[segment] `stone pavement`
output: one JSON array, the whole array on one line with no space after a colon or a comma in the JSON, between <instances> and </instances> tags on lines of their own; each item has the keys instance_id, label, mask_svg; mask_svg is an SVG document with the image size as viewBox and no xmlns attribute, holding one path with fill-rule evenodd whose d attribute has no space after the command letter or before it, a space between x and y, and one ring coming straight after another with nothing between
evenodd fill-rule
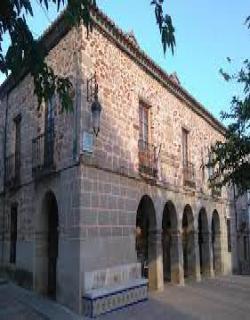
<instances>
[{"instance_id":1,"label":"stone pavement","mask_svg":"<svg viewBox=\"0 0 250 320\"><path fill-rule=\"evenodd\" d=\"M72 312L63 306L53 301L44 298L39 296L33 292L28 290L23 289L10 283L5 284L0 284L0 320L54 320L82 320L82 318Z\"/></svg>"},{"instance_id":2,"label":"stone pavement","mask_svg":"<svg viewBox=\"0 0 250 320\"><path fill-rule=\"evenodd\" d=\"M229 277L222 277L214 279L205 280L199 283L193 283L189 284L184 287L170 286L166 286L164 292L160 293L151 294L151 298L148 303L137 305L125 311L120 311L101 318L104 320L149 320L153 319L162 320L199 320L197 319L206 320L250 320L250 277L238 276L231 276Z\"/></svg>"},{"instance_id":3,"label":"stone pavement","mask_svg":"<svg viewBox=\"0 0 250 320\"><path fill-rule=\"evenodd\" d=\"M230 276L202 281L201 283L193 283L189 284L184 287L170 286L166 286L165 291L161 293L151 293L149 301L114 312L99 318L101 320L149 320L153 319L162 320L200 320L250 320L250 277L244 276ZM0 320L49 320L53 319L64 320L76 320L83 319L56 303L42 298L33 293L17 287L12 284L2 284L0 287Z\"/></svg>"}]
</instances>

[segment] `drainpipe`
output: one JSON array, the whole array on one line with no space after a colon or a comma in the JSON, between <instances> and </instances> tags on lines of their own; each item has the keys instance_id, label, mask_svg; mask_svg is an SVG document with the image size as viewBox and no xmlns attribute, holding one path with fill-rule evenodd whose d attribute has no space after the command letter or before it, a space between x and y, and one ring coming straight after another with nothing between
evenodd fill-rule
<instances>
[{"instance_id":1,"label":"drainpipe","mask_svg":"<svg viewBox=\"0 0 250 320\"><path fill-rule=\"evenodd\" d=\"M3 197L4 195L3 204L3 219L2 242L2 266L4 263L4 257L5 233L6 209L6 183L5 185L6 179L6 156L7 136L7 125L8 119L9 99L9 94L7 91L6 100L5 117L4 128L3 147L3 164L4 168L3 169L4 173L3 186Z\"/></svg>"}]
</instances>

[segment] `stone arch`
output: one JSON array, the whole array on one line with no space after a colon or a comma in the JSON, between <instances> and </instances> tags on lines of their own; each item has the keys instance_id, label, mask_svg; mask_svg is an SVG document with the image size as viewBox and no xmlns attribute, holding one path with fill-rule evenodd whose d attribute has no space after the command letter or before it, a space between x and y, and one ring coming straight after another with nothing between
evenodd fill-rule
<instances>
[{"instance_id":1,"label":"stone arch","mask_svg":"<svg viewBox=\"0 0 250 320\"><path fill-rule=\"evenodd\" d=\"M207 214L206 210L203 206L199 211L198 220L198 236L199 254L200 270L201 276L205 277L207 276L211 276L211 263L210 258L211 260L210 249L210 238L208 222Z\"/></svg>"},{"instance_id":2,"label":"stone arch","mask_svg":"<svg viewBox=\"0 0 250 320\"><path fill-rule=\"evenodd\" d=\"M179 263L179 261L176 261L177 256L176 254L178 250L178 244L176 239L178 232L178 222L177 213L174 205L172 201L168 201L165 205L163 212L162 223L162 236L163 258L163 267L164 281L171 281L175 282L175 271L176 263Z\"/></svg>"},{"instance_id":3,"label":"stone arch","mask_svg":"<svg viewBox=\"0 0 250 320\"><path fill-rule=\"evenodd\" d=\"M147 195L144 195L141 199L137 210L136 221L136 244L137 258L141 265L141 270L142 276L148 278L150 288L155 288L155 279L157 278L156 271L154 265L156 257L156 244L153 238L156 230L156 214L153 202L151 198Z\"/></svg>"},{"instance_id":4,"label":"stone arch","mask_svg":"<svg viewBox=\"0 0 250 320\"><path fill-rule=\"evenodd\" d=\"M35 260L35 284L36 290L40 293L47 295L56 300L57 276L58 239L59 216L58 211L58 203L55 194L51 191L47 191L42 199L41 206L38 213L36 228Z\"/></svg>"},{"instance_id":5,"label":"stone arch","mask_svg":"<svg viewBox=\"0 0 250 320\"><path fill-rule=\"evenodd\" d=\"M182 235L183 255L183 259L184 277L187 278L195 278L196 276L196 258L195 247L194 226L194 218L192 209L190 205L186 205L183 212L182 223Z\"/></svg>"},{"instance_id":6,"label":"stone arch","mask_svg":"<svg viewBox=\"0 0 250 320\"><path fill-rule=\"evenodd\" d=\"M215 275L221 274L222 270L222 261L221 242L221 229L220 218L217 210L214 210L212 216L211 230L212 236L212 243L213 263L213 268Z\"/></svg>"}]
</instances>

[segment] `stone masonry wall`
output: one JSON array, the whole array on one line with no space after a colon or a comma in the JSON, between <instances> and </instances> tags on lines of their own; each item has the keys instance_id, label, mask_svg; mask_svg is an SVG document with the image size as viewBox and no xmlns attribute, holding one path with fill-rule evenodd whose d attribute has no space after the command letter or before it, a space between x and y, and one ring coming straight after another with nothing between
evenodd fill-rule
<instances>
[{"instance_id":1,"label":"stone masonry wall","mask_svg":"<svg viewBox=\"0 0 250 320\"><path fill-rule=\"evenodd\" d=\"M73 151L76 135L78 116L74 113L62 113L58 96L55 100L55 144L54 155L56 167L56 173L49 177L36 181L32 175L32 139L44 133L44 123L45 107L44 103L38 108L37 99L33 93L33 85L31 76L27 75L0 103L0 150L1 154L0 161L0 218L1 236L0 240L1 264L15 270L25 270L33 274L33 288L40 292L39 275L45 271L39 269L39 251L36 246L37 239L40 231L41 219L47 219L42 211L43 201L47 192L51 191L55 194L58 205L59 225L59 252L57 264L57 300L79 312L79 263L79 199L80 183L78 172L79 168L78 163L73 156ZM78 43L77 38L78 34L76 30L71 30L49 54L48 59L57 74L70 77L74 86L77 76L77 60L74 54ZM14 118L21 113L21 157L20 184L18 188L11 190L6 187L4 195L3 169L4 165L3 151L4 147L5 113L8 98L7 131L6 156L13 154L15 150L15 129ZM10 247L10 213L12 204L18 204L17 233L17 244L16 265L9 265ZM73 103L77 103L76 95Z\"/></svg>"},{"instance_id":2,"label":"stone masonry wall","mask_svg":"<svg viewBox=\"0 0 250 320\"><path fill-rule=\"evenodd\" d=\"M200 168L208 159L208 149L215 141L224 139L222 134L218 131L203 118L199 116L182 100L178 98L150 75L117 46L114 42L98 29L94 29L87 41L83 31L81 62L82 79L86 80L96 72L99 89L99 98L103 108L101 118L101 130L94 142L94 150L92 155L82 154L81 229L84 240L82 250L83 271L118 264L123 261L128 263L135 259L135 242L134 232L137 209L141 198L146 193L154 196L157 215L157 228L161 231L162 217L164 205L170 198L174 198L173 204L178 208L179 227L181 230L181 221L184 208L187 203L191 204L195 217L196 231L198 224L198 215L202 202L207 212L210 229L213 209L217 209L220 217L224 265L224 272L228 273L231 269L231 253L227 252L226 216L231 217L232 208L229 203L228 191L224 188L221 199L213 198L207 184L208 170ZM155 187L150 186L140 176L138 172L139 107L139 101L145 102L150 108L151 130L151 141L159 151L159 176ZM189 160L195 165L196 185L195 190L183 187L182 135L182 127L189 131ZM90 110L90 104L86 102L86 91L83 90L81 109L81 137L84 131L91 131ZM97 254L93 256L93 246ZM126 248L125 252L120 248Z\"/></svg>"},{"instance_id":3,"label":"stone masonry wall","mask_svg":"<svg viewBox=\"0 0 250 320\"><path fill-rule=\"evenodd\" d=\"M103 109L101 123L101 132L95 142L94 158L99 165L114 170L123 170L124 172L137 173L138 169L139 110L139 101L145 102L150 108L150 121L151 141L158 149L161 145L160 158L161 180L169 185L182 188L182 128L189 129L189 160L194 163L196 176L197 190L209 193L206 182L208 177L207 169L203 180L201 165L206 162L209 148L214 141L223 139L222 135L192 110L184 102L177 98L133 61L102 33L94 30L87 41L83 31L81 68L85 78L96 72L99 86L99 96ZM86 123L85 113L82 118L82 130L91 130ZM85 105L83 112L88 113L90 105Z\"/></svg>"}]
</instances>

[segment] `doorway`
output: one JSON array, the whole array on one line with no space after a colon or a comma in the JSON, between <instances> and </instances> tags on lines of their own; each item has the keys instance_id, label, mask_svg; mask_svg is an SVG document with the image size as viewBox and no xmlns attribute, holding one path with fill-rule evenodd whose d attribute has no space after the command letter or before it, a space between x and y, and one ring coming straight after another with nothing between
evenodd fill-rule
<instances>
[{"instance_id":1,"label":"doorway","mask_svg":"<svg viewBox=\"0 0 250 320\"><path fill-rule=\"evenodd\" d=\"M58 236L58 207L56 198L53 192L47 192L42 202L42 208L41 212L39 216L38 223L36 243L36 283L37 291L48 296L53 299L56 299L57 283L57 270L58 248L59 237Z\"/></svg>"}]
</instances>

